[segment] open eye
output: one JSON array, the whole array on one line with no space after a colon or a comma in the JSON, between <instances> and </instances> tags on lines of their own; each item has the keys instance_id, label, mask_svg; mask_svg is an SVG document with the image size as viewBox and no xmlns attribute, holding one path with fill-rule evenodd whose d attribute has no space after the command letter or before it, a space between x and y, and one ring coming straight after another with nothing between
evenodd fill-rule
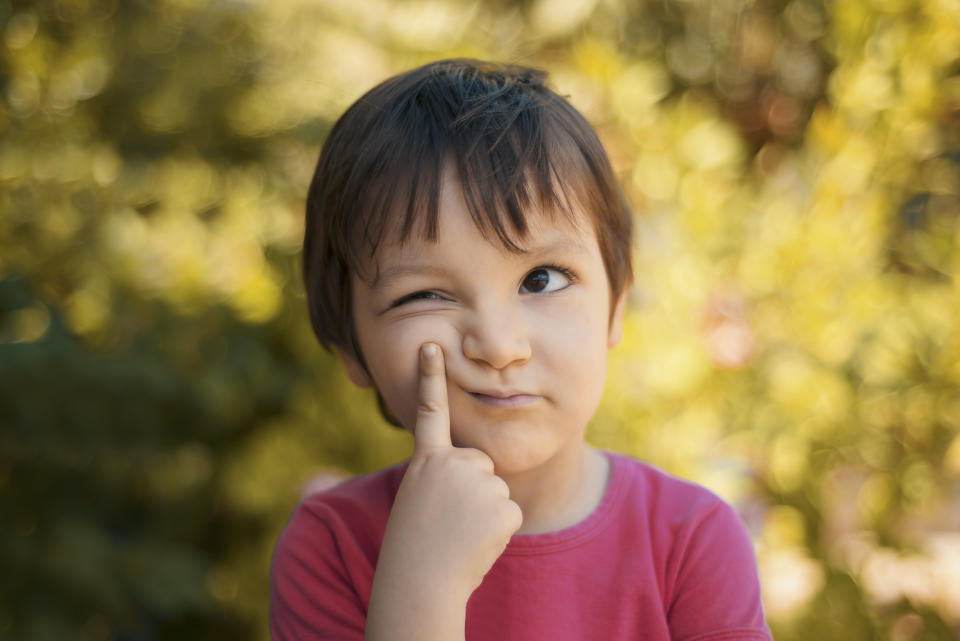
<instances>
[{"instance_id":1,"label":"open eye","mask_svg":"<svg viewBox=\"0 0 960 641\"><path fill-rule=\"evenodd\" d=\"M520 293L548 293L561 290L570 285L572 281L572 277L567 271L557 267L547 267L545 266L536 268L527 274L522 282L520 289Z\"/></svg>"}]
</instances>

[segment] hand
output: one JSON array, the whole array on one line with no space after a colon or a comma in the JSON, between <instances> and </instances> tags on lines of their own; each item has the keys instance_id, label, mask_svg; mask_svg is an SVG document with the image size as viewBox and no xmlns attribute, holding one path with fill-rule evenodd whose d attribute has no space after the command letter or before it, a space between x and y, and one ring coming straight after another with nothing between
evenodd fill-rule
<instances>
[{"instance_id":1,"label":"hand","mask_svg":"<svg viewBox=\"0 0 960 641\"><path fill-rule=\"evenodd\" d=\"M488 455L476 449L454 447L451 440L445 369L442 351L437 344L428 343L421 347L417 418L414 431L415 447L411 461L400 486L388 521L377 569L378 580L383 571L412 591L427 586L449 595L459 595L466 602L522 523L521 509L510 499L508 485L494 473L494 464Z\"/></svg>"}]
</instances>

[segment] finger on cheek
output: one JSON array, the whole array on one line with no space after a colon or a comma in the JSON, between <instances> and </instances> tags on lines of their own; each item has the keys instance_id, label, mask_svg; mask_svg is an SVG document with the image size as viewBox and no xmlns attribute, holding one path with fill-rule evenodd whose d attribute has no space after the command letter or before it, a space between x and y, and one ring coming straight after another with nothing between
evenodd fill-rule
<instances>
[{"instance_id":1,"label":"finger on cheek","mask_svg":"<svg viewBox=\"0 0 960 641\"><path fill-rule=\"evenodd\" d=\"M427 343L420 348L421 359L416 426L414 433L416 449L422 451L450 446L450 438L449 417L447 405L446 379L441 349L435 344Z\"/></svg>"}]
</instances>

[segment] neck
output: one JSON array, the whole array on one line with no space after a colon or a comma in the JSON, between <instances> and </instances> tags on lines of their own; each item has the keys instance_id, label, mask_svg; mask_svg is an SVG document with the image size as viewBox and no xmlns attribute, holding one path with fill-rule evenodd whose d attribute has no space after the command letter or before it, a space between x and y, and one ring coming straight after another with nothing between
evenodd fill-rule
<instances>
[{"instance_id":1,"label":"neck","mask_svg":"<svg viewBox=\"0 0 960 641\"><path fill-rule=\"evenodd\" d=\"M510 490L510 498L520 506L523 514L523 524L516 534L534 534L557 531L573 525L585 518L596 509L606 489L609 463L605 455L583 443L582 446L560 454L536 468L512 475L501 475Z\"/></svg>"}]
</instances>

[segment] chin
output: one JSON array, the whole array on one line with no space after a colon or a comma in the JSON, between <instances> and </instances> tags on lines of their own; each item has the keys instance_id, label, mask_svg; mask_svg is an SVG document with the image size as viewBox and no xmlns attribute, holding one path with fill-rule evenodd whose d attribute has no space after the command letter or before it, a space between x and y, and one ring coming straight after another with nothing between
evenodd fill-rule
<instances>
[{"instance_id":1,"label":"chin","mask_svg":"<svg viewBox=\"0 0 960 641\"><path fill-rule=\"evenodd\" d=\"M463 443L463 446L476 448L484 452L493 460L496 474L500 476L509 476L523 473L537 468L550 460L559 452L560 446L549 438L536 438L536 434L524 434L510 433L518 427L500 429L496 439L478 439Z\"/></svg>"}]
</instances>

